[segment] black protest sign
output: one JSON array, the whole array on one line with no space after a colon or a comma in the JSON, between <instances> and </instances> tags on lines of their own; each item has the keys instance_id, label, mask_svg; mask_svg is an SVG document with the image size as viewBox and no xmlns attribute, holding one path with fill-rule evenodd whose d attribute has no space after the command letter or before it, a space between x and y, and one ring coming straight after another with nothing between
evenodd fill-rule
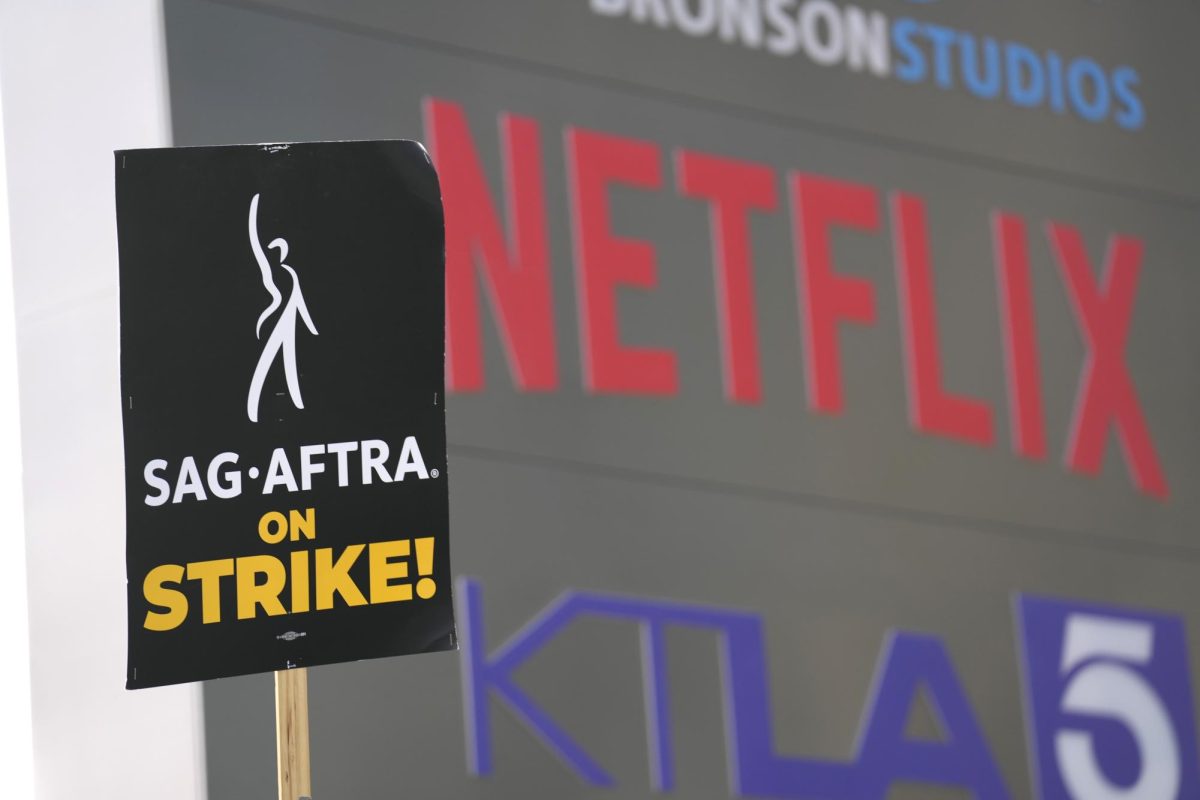
<instances>
[{"instance_id":1,"label":"black protest sign","mask_svg":"<svg viewBox=\"0 0 1200 800\"><path fill-rule=\"evenodd\" d=\"M128 689L352 660L451 649L456 646L450 578L444 408L444 232L438 180L423 149L413 142L385 141L122 151L115 155L120 262L121 373L125 444L129 653Z\"/></svg>"}]
</instances>

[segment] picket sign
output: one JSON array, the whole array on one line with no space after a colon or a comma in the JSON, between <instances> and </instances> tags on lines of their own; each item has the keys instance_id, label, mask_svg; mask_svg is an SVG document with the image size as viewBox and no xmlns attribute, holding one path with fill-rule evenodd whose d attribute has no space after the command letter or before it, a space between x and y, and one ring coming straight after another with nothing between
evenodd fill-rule
<instances>
[{"instance_id":1,"label":"picket sign","mask_svg":"<svg viewBox=\"0 0 1200 800\"><path fill-rule=\"evenodd\" d=\"M128 648L126 688L137 689L266 672L274 673L279 800L311 799L307 667L457 649L450 584L445 416L445 237L439 182L428 153L416 142L395 140L291 143L119 151L115 154L117 227L120 259L121 406L124 426Z\"/></svg>"}]
</instances>

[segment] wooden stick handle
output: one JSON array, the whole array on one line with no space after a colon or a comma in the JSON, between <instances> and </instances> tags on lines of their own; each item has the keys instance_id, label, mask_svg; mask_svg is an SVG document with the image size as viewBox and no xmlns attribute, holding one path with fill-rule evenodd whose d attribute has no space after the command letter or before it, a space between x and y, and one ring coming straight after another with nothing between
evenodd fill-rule
<instances>
[{"instance_id":1,"label":"wooden stick handle","mask_svg":"<svg viewBox=\"0 0 1200 800\"><path fill-rule=\"evenodd\" d=\"M279 800L311 800L311 786L307 671L303 668L275 671L277 756Z\"/></svg>"}]
</instances>

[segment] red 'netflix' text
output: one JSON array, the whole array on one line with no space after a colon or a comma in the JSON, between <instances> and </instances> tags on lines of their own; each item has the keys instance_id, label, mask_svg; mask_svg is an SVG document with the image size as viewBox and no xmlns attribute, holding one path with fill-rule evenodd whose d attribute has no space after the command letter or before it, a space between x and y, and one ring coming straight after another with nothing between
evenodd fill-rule
<instances>
[{"instance_id":1,"label":"red 'netflix' text","mask_svg":"<svg viewBox=\"0 0 1200 800\"><path fill-rule=\"evenodd\" d=\"M792 226L807 398L811 411L836 415L845 408L839 328L877 325L876 286L840 270L831 240L839 228L880 235L890 220L909 418L916 431L983 447L995 446L995 409L984 400L954 391L943 381L926 205L921 195L797 171L786 174L781 192L775 170L762 164L684 149L673 152L675 187L667 187L664 148L650 141L568 126L565 147L584 386L589 392L674 396L680 391L676 354L669 349L621 344L615 290L656 287L656 253L652 242L615 235L610 224L609 189L619 186L650 192L670 191L707 205L710 214L722 367L727 401L738 404L759 404L763 397L754 291L754 259L749 232L751 214L786 213ZM555 391L560 384L553 310L541 129L534 119L504 113L499 119L506 227L482 167L479 151L460 105L441 99L427 99L424 108L426 134L439 174L446 208L447 382L451 392L475 392L485 387L479 285L487 292L513 382L520 392ZM1036 229L1018 214L996 209L992 216L993 255L1013 452L1035 461L1049 457L1028 250L1031 236L1046 236L1086 350L1063 459L1070 470L1090 475L1100 472L1112 432L1134 485L1147 495L1166 500L1170 488L1124 355L1144 254L1140 238L1114 231L1104 243L1088 242L1070 222L1049 220ZM1103 252L1103 263L1093 263L1090 253Z\"/></svg>"}]
</instances>

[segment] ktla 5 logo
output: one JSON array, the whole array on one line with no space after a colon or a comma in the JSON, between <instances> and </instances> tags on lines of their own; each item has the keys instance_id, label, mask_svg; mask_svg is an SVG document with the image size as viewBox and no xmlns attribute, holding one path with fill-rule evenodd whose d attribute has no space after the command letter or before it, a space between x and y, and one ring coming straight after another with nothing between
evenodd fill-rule
<instances>
[{"instance_id":1,"label":"ktla 5 logo","mask_svg":"<svg viewBox=\"0 0 1200 800\"><path fill-rule=\"evenodd\" d=\"M1193 710L1184 627L1177 617L1035 597L1023 597L1018 600L1024 656L1027 714L1035 781L1041 800L1181 800L1200 797Z\"/></svg>"}]
</instances>

